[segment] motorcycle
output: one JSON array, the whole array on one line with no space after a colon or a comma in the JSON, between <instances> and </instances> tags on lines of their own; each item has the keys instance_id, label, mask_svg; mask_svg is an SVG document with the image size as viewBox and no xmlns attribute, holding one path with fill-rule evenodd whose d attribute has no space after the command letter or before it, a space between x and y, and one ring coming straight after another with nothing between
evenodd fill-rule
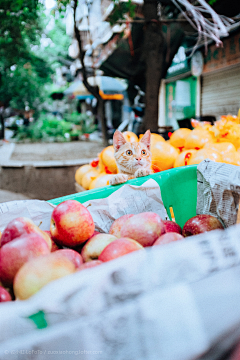
<instances>
[{"instance_id":1,"label":"motorcycle","mask_svg":"<svg viewBox=\"0 0 240 360\"><path fill-rule=\"evenodd\" d=\"M145 103L144 98L146 93L142 91L138 85L135 85L135 89L137 90L137 94L134 99L134 103L132 107L131 108L130 118L125 120L121 123L117 129L121 132L125 130L133 132L137 135L139 135L139 129L142 123L145 110Z\"/></svg>"}]
</instances>

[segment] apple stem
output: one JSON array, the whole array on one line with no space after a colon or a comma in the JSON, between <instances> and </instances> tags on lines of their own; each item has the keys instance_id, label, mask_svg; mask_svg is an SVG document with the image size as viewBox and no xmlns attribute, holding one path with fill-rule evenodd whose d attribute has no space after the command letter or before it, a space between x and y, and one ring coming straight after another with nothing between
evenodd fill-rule
<instances>
[{"instance_id":1,"label":"apple stem","mask_svg":"<svg viewBox=\"0 0 240 360\"><path fill-rule=\"evenodd\" d=\"M38 226L39 228L41 226L42 222L41 220Z\"/></svg>"}]
</instances>

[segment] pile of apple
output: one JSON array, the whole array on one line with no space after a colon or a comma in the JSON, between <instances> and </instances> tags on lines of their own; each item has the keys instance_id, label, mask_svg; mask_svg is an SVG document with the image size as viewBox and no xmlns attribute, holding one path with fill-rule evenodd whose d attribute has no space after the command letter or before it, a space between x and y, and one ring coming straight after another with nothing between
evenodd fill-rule
<instances>
[{"instance_id":1,"label":"pile of apple","mask_svg":"<svg viewBox=\"0 0 240 360\"><path fill-rule=\"evenodd\" d=\"M67 200L58 205L52 212L51 219L50 231L42 231L28 218L20 217L13 220L7 225L0 237L0 302L17 299L22 300L29 298L36 293L49 282L78 271L100 265L106 262L137 250L144 251L145 247L161 245L180 240L184 237L216 229L223 229L222 225L217 218L209 215L198 215L188 220L182 229L177 223L169 220L163 220L158 214L151 212L140 213L136 215L130 214L122 216L113 222L108 234L95 231L95 226L91 215L87 208L75 200Z\"/></svg>"}]
</instances>

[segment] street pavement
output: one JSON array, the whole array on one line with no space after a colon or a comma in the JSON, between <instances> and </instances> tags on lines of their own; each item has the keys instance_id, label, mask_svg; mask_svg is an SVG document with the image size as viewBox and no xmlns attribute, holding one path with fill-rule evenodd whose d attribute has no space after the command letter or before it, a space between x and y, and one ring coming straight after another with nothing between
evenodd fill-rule
<instances>
[{"instance_id":1,"label":"street pavement","mask_svg":"<svg viewBox=\"0 0 240 360\"><path fill-rule=\"evenodd\" d=\"M93 134L90 141L81 141L58 144L60 143L43 143L17 144L6 141L0 140L0 172L1 170L1 165L9 164L13 161L14 163L28 161L26 162L39 161L65 161L87 159L92 159L97 157L97 154L101 152L104 147L99 140L98 135ZM22 194L12 192L1 189L1 183L0 186L0 203L15 200L27 199L27 197Z\"/></svg>"},{"instance_id":2,"label":"street pavement","mask_svg":"<svg viewBox=\"0 0 240 360\"><path fill-rule=\"evenodd\" d=\"M29 198L21 194L12 192L5 190L0 190L0 203L16 200L22 200L29 199Z\"/></svg>"}]
</instances>

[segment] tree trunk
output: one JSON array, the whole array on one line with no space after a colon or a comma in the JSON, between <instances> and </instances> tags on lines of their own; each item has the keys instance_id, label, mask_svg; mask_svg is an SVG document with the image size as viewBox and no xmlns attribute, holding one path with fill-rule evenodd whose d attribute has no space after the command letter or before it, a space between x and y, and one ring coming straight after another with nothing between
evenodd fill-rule
<instances>
[{"instance_id":1,"label":"tree trunk","mask_svg":"<svg viewBox=\"0 0 240 360\"><path fill-rule=\"evenodd\" d=\"M146 103L145 114L142 131L146 131L148 128L152 132L158 132L158 118L159 96L159 90L162 77L163 69L164 56L166 53L166 45L164 36L161 29L161 24L158 20L157 9L157 1L149 0L145 0L143 9L145 21L146 21L143 50L146 66L146 94L145 99Z\"/></svg>"},{"instance_id":2,"label":"tree trunk","mask_svg":"<svg viewBox=\"0 0 240 360\"><path fill-rule=\"evenodd\" d=\"M5 135L5 129L4 118L3 113L0 108L0 122L1 126L0 139L3 139L4 141Z\"/></svg>"},{"instance_id":3,"label":"tree trunk","mask_svg":"<svg viewBox=\"0 0 240 360\"><path fill-rule=\"evenodd\" d=\"M101 121L101 128L103 136L103 144L105 147L109 145L108 143L107 132L106 122L105 113L105 104L103 99L101 98L100 97L99 106L99 114Z\"/></svg>"}]
</instances>

